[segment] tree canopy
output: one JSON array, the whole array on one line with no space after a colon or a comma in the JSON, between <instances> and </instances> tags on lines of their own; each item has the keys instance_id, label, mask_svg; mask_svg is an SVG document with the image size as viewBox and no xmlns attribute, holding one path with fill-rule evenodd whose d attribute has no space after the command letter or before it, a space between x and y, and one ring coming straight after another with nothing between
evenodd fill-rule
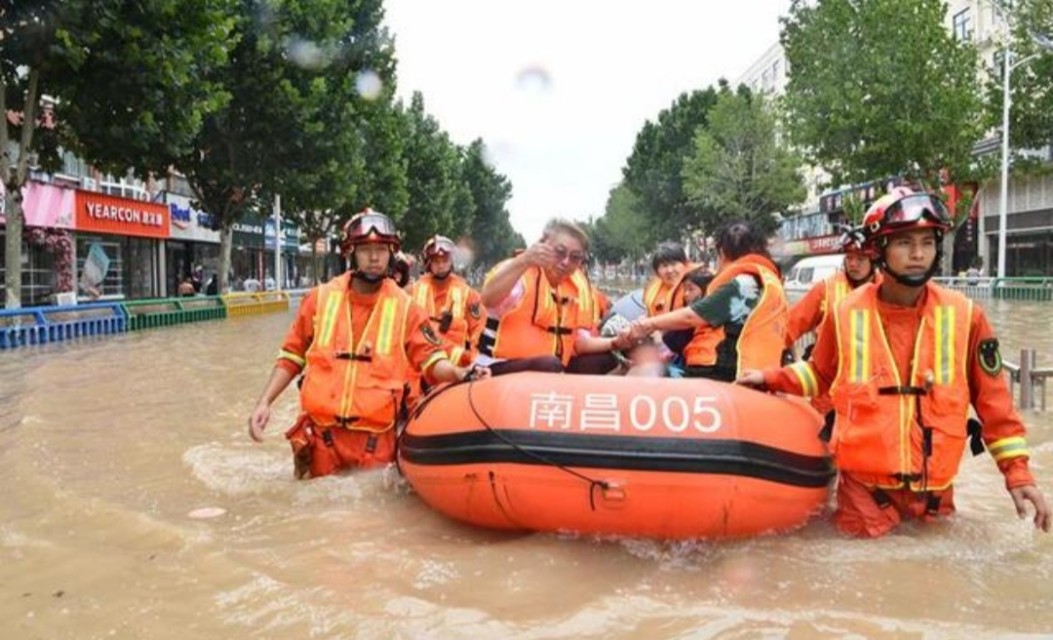
<instances>
[{"instance_id":1,"label":"tree canopy","mask_svg":"<svg viewBox=\"0 0 1053 640\"><path fill-rule=\"evenodd\" d=\"M791 72L786 90L786 132L811 163L830 172L835 183L863 182L876 176L899 175L938 184L941 170L953 174L970 166L972 148L983 132L981 94L976 90L977 54L971 42L958 40L944 27L946 4L941 0L823 0L819 3L796 0L783 22L781 40Z\"/></svg>"}]
</instances>

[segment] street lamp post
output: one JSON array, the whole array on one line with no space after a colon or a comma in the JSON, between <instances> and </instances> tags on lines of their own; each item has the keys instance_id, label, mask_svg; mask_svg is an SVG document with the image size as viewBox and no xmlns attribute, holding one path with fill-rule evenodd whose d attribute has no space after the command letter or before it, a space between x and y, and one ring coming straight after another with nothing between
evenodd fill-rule
<instances>
[{"instance_id":1,"label":"street lamp post","mask_svg":"<svg viewBox=\"0 0 1053 640\"><path fill-rule=\"evenodd\" d=\"M1036 53L1021 59L1015 63L1011 62L1012 53L1011 48L1007 45L1004 51L1003 68L1003 99L1002 132L1001 185L1000 192L997 278L1005 277L1008 188L1009 158L1009 121L1011 101L1010 80L1012 70L1025 64L1043 54ZM1049 39L1032 35L1036 44L1047 50L1053 50L1053 43Z\"/></svg>"}]
</instances>

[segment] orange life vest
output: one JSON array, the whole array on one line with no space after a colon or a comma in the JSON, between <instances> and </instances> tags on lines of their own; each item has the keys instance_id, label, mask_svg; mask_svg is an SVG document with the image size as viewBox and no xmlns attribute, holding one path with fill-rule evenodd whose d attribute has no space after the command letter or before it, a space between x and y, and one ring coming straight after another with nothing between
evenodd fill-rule
<instances>
[{"instance_id":1,"label":"orange life vest","mask_svg":"<svg viewBox=\"0 0 1053 640\"><path fill-rule=\"evenodd\" d=\"M762 370L767 368L778 367L781 363L785 340L788 312L788 305L781 281L771 260L750 253L726 265L719 271L707 288L707 292L714 292L740 275L753 275L761 280L761 296L756 306L747 317L738 338L736 372L752 369Z\"/></svg>"},{"instance_id":2,"label":"orange life vest","mask_svg":"<svg viewBox=\"0 0 1053 640\"><path fill-rule=\"evenodd\" d=\"M675 287L671 287L659 278L654 277L644 290L644 303L647 310L647 315L651 317L657 316L672 310L671 302L671 295L673 294Z\"/></svg>"},{"instance_id":3,"label":"orange life vest","mask_svg":"<svg viewBox=\"0 0 1053 640\"><path fill-rule=\"evenodd\" d=\"M517 281L525 291L513 308L499 318L489 316L479 342L479 353L498 359L512 359L556 355L566 365L574 354L573 347L578 329L591 329L595 327L594 308L591 285L581 271L576 271L556 286L552 286L540 268L530 266Z\"/></svg>"},{"instance_id":4,"label":"orange life vest","mask_svg":"<svg viewBox=\"0 0 1053 640\"><path fill-rule=\"evenodd\" d=\"M834 311L838 344L838 371L829 391L838 415L831 445L837 466L865 483L888 488L908 487L915 491L946 489L954 480L966 442L970 395L967 365L972 303L968 298L929 283L926 288L918 334L916 338L909 379L902 381L877 309L877 284L865 284L851 293Z\"/></svg>"},{"instance_id":5,"label":"orange life vest","mask_svg":"<svg viewBox=\"0 0 1053 640\"><path fill-rule=\"evenodd\" d=\"M306 353L305 375L301 392L301 404L304 411L317 426L339 425L350 429L383 432L393 427L399 411L410 366L405 350L408 312L411 298L390 279L384 279L375 304L367 321L364 335L353 349L351 309L349 298L350 273L332 279L319 287L312 343Z\"/></svg>"},{"instance_id":6,"label":"orange life vest","mask_svg":"<svg viewBox=\"0 0 1053 640\"><path fill-rule=\"evenodd\" d=\"M415 302L427 311L433 327L442 339L449 359L456 364L460 362L464 353L472 347L468 343L468 326L469 300L471 289L467 282L461 277L451 273L447 278L445 306L441 309L437 309L435 303L436 288L433 277L430 273L423 276L411 286L409 293ZM446 311L450 313L451 320L448 328L444 333L441 329L442 317Z\"/></svg>"}]
</instances>

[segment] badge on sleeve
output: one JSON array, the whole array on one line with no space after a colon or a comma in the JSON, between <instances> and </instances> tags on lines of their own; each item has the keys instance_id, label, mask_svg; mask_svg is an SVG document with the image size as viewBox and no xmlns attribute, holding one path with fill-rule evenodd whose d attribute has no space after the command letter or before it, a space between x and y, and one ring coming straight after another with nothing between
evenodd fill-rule
<instances>
[{"instance_id":1,"label":"badge on sleeve","mask_svg":"<svg viewBox=\"0 0 1053 640\"><path fill-rule=\"evenodd\" d=\"M481 307L480 303L476 302L469 306L469 312L472 318L477 319L481 318Z\"/></svg>"},{"instance_id":2,"label":"badge on sleeve","mask_svg":"<svg viewBox=\"0 0 1053 640\"><path fill-rule=\"evenodd\" d=\"M421 332L429 343L435 346L440 346L443 344L429 323L425 322L420 325Z\"/></svg>"},{"instance_id":3,"label":"badge on sleeve","mask_svg":"<svg viewBox=\"0 0 1053 640\"><path fill-rule=\"evenodd\" d=\"M999 341L995 338L991 338L980 341L977 353L980 365L984 372L992 376L996 376L1000 374L1002 369L1002 360L999 349Z\"/></svg>"}]
</instances>

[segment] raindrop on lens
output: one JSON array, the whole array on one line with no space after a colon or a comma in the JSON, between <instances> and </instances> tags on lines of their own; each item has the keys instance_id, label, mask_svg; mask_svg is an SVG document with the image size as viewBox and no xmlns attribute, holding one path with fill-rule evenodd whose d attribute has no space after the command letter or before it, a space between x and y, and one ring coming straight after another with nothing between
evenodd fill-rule
<instances>
[{"instance_id":1,"label":"raindrop on lens","mask_svg":"<svg viewBox=\"0 0 1053 640\"><path fill-rule=\"evenodd\" d=\"M380 97L383 89L383 82L377 73L371 70L365 70L358 73L355 82L357 91L362 98L370 101L375 100Z\"/></svg>"},{"instance_id":2,"label":"raindrop on lens","mask_svg":"<svg viewBox=\"0 0 1053 640\"><path fill-rule=\"evenodd\" d=\"M538 95L546 93L551 87L552 83L552 79L547 69L540 65L532 65L522 69L516 76L516 84L517 88L527 93Z\"/></svg>"}]
</instances>

